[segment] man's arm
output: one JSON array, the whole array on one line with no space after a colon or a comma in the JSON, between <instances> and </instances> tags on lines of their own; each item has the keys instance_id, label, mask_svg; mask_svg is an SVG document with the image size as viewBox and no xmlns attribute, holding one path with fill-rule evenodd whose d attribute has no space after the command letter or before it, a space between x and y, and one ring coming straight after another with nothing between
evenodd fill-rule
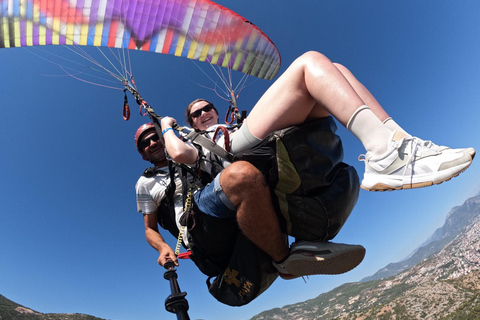
<instances>
[{"instance_id":1,"label":"man's arm","mask_svg":"<svg viewBox=\"0 0 480 320\"><path fill-rule=\"evenodd\" d=\"M177 267L179 265L177 258L174 252L169 245L165 242L163 238L159 232L158 227L156 214L152 213L153 214L144 214L145 231L145 235L148 242L151 246L159 252L159 257L157 261L162 267L169 260L173 261Z\"/></svg>"}]
</instances>

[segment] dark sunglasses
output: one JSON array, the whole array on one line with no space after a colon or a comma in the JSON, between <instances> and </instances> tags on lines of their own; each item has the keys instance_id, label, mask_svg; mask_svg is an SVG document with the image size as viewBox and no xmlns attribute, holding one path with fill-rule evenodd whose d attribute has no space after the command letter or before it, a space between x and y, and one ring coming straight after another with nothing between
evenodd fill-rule
<instances>
[{"instance_id":1,"label":"dark sunglasses","mask_svg":"<svg viewBox=\"0 0 480 320\"><path fill-rule=\"evenodd\" d=\"M209 103L202 108L195 111L189 114L192 118L196 118L200 116L202 113L203 112L207 112L211 111L214 107L213 104Z\"/></svg>"},{"instance_id":2,"label":"dark sunglasses","mask_svg":"<svg viewBox=\"0 0 480 320\"><path fill-rule=\"evenodd\" d=\"M146 139L141 141L139 146L142 150L149 146L151 142L152 141L157 142L159 140L159 136L156 132L154 135Z\"/></svg>"}]
</instances>

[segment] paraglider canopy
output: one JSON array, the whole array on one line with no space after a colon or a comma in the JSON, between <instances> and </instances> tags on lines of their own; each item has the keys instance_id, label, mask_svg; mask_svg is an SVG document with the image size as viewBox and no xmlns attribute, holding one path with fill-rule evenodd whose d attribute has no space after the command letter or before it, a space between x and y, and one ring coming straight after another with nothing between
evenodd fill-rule
<instances>
[{"instance_id":1,"label":"paraglider canopy","mask_svg":"<svg viewBox=\"0 0 480 320\"><path fill-rule=\"evenodd\" d=\"M280 68L280 55L272 41L259 29L250 22L232 11L208 0L80 0L76 1L60 0L0 0L0 48L46 45L77 45L100 46L141 50L173 55L210 63L265 79L273 79Z\"/></svg>"}]
</instances>

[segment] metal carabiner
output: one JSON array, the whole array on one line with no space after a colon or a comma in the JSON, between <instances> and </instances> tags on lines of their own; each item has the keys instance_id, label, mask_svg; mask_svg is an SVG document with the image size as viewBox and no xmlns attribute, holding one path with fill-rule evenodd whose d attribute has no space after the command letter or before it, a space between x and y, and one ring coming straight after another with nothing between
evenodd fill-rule
<instances>
[{"instance_id":1,"label":"metal carabiner","mask_svg":"<svg viewBox=\"0 0 480 320\"><path fill-rule=\"evenodd\" d=\"M140 104L139 111L139 112L142 117L146 115L148 112L147 108L148 106L148 105L143 99ZM142 107L144 111L143 113L142 111Z\"/></svg>"}]
</instances>

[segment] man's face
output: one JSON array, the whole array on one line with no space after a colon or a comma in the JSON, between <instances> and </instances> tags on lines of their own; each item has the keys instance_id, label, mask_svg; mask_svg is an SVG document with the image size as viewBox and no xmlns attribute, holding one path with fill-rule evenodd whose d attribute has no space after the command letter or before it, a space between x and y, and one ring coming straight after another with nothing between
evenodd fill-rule
<instances>
[{"instance_id":1,"label":"man's face","mask_svg":"<svg viewBox=\"0 0 480 320\"><path fill-rule=\"evenodd\" d=\"M154 163L159 162L165 160L165 153L164 146L158 135L155 130L151 130L151 131L144 134L140 141L139 146L144 149L142 151L143 159Z\"/></svg>"}]
</instances>

